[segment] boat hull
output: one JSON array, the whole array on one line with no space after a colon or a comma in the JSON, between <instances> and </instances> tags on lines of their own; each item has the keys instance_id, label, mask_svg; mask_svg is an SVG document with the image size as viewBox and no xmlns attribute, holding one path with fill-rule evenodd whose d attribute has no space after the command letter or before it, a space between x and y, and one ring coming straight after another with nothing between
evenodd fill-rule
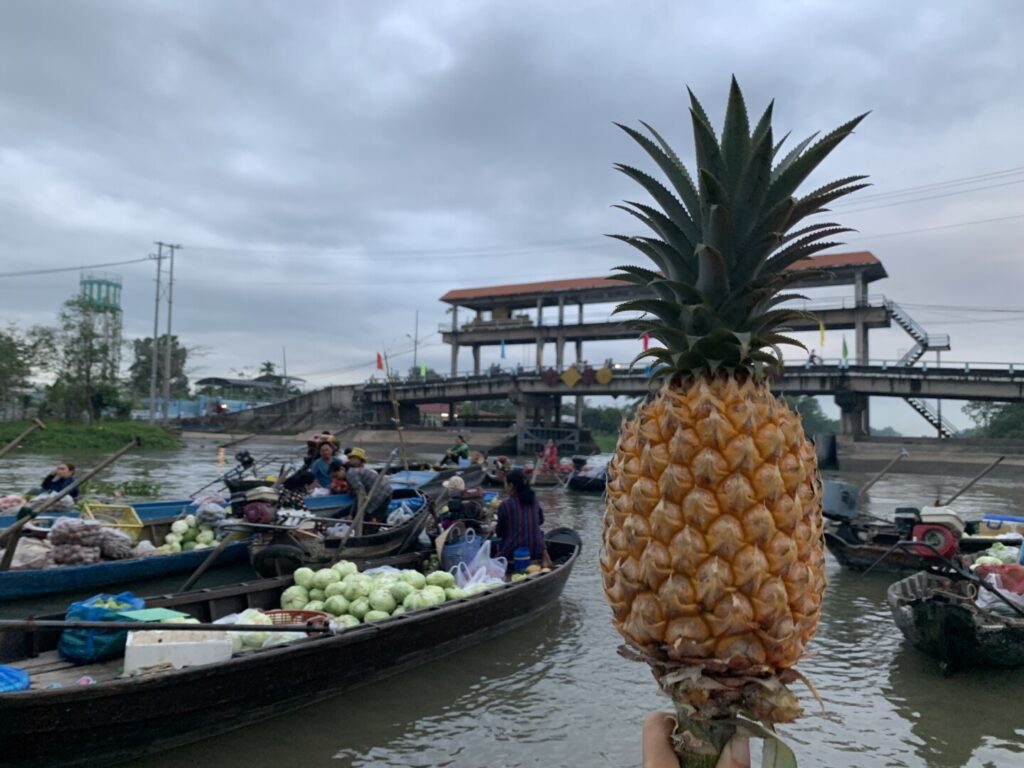
<instances>
[{"instance_id":1,"label":"boat hull","mask_svg":"<svg viewBox=\"0 0 1024 768\"><path fill-rule=\"evenodd\" d=\"M579 552L578 542L552 572L481 594L375 624L358 626L334 637L310 639L288 646L243 655L221 664L89 686L0 695L0 767L79 765L125 760L205 738L300 707L411 668L497 636L527 622L556 604ZM254 583L242 594L251 606L278 600L282 579ZM193 593L200 618L210 618L201 608L217 599L215 593ZM148 605L172 605L183 610L188 595L152 601Z\"/></svg>"},{"instance_id":2,"label":"boat hull","mask_svg":"<svg viewBox=\"0 0 1024 768\"><path fill-rule=\"evenodd\" d=\"M906 638L913 646L938 660L943 670L949 672L969 666L1012 668L1024 666L1024 618L1011 618L983 612L976 608L972 598L966 591L967 583L923 571L890 585L887 598L894 621Z\"/></svg>"}]
</instances>

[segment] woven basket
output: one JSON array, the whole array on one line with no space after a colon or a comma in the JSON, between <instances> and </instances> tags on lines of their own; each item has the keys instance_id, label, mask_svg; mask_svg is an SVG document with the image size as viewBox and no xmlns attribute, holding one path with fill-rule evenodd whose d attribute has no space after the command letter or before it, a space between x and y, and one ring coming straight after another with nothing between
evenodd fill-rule
<instances>
[{"instance_id":1,"label":"woven basket","mask_svg":"<svg viewBox=\"0 0 1024 768\"><path fill-rule=\"evenodd\" d=\"M279 609L275 610L264 611L265 615L270 618L273 624L281 625L286 624L302 624L312 628L326 627L330 620L330 614L320 611ZM319 636L321 632L309 631L308 636Z\"/></svg>"}]
</instances>

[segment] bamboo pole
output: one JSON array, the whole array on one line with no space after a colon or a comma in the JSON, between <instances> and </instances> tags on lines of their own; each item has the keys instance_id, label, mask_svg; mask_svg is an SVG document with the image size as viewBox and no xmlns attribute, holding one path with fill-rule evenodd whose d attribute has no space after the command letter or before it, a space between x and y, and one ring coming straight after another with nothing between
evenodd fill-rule
<instances>
[{"instance_id":1,"label":"bamboo pole","mask_svg":"<svg viewBox=\"0 0 1024 768\"><path fill-rule=\"evenodd\" d=\"M2 457L18 446L25 438L38 429L46 429L45 424L36 417L26 429L0 450L0 457Z\"/></svg>"},{"instance_id":2,"label":"bamboo pole","mask_svg":"<svg viewBox=\"0 0 1024 768\"><path fill-rule=\"evenodd\" d=\"M309 626L305 624L272 624L268 625L254 624L177 623L170 623L131 621L83 621L37 620L29 618L17 620L0 620L0 631L24 631L80 629L119 631L129 630L210 631L301 632L330 632L329 627Z\"/></svg>"},{"instance_id":3,"label":"bamboo pole","mask_svg":"<svg viewBox=\"0 0 1024 768\"><path fill-rule=\"evenodd\" d=\"M393 410L393 421L398 433L401 456L405 472L409 472L409 466L407 454L405 446L403 430L400 419L400 405L395 392L391 371L386 351L384 354L386 379L388 383L389 395Z\"/></svg>"},{"instance_id":4,"label":"bamboo pole","mask_svg":"<svg viewBox=\"0 0 1024 768\"><path fill-rule=\"evenodd\" d=\"M346 543L357 530L359 536L362 532L362 524L370 499L380 484L396 457L397 449L392 451L384 468L378 475L370 490L361 501L348 530L339 542L338 550L328 567L341 560Z\"/></svg>"},{"instance_id":5,"label":"bamboo pole","mask_svg":"<svg viewBox=\"0 0 1024 768\"><path fill-rule=\"evenodd\" d=\"M946 501L944 502L937 500L936 506L947 506L970 488L996 467L1000 463L1005 459L1005 456L1000 456L982 471L978 474Z\"/></svg>"},{"instance_id":6,"label":"bamboo pole","mask_svg":"<svg viewBox=\"0 0 1024 768\"><path fill-rule=\"evenodd\" d=\"M0 533L0 544L7 542L3 558L0 562L0 572L8 570L12 561L22 529L32 519L53 507L58 501L66 496L99 473L133 448L141 444L140 437L134 437L129 443L57 494L44 502L39 508L22 518Z\"/></svg>"},{"instance_id":7,"label":"bamboo pole","mask_svg":"<svg viewBox=\"0 0 1024 768\"><path fill-rule=\"evenodd\" d=\"M226 548L228 544L242 540L237 537L237 532L230 532L225 534L217 546L213 549L182 586L178 592L187 592L211 566L221 552Z\"/></svg>"},{"instance_id":8,"label":"bamboo pole","mask_svg":"<svg viewBox=\"0 0 1024 768\"><path fill-rule=\"evenodd\" d=\"M910 454L906 450L901 448L897 456L888 463L885 467L863 486L860 489L860 493L864 493L887 474L892 467L904 458L909 457Z\"/></svg>"}]
</instances>

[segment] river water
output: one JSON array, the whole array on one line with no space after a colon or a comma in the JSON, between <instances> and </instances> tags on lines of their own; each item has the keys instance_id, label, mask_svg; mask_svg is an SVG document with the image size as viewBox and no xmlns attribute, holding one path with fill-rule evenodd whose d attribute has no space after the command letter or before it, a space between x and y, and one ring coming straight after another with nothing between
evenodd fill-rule
<instances>
[{"instance_id":1,"label":"river water","mask_svg":"<svg viewBox=\"0 0 1024 768\"><path fill-rule=\"evenodd\" d=\"M598 575L602 506L598 497L540 488L550 526L573 526L583 537L584 549L560 603L531 624L493 641L316 705L135 763L146 768L316 766L466 766L639 766L641 723L646 712L667 708L645 666L617 656L619 637L611 626ZM908 647L892 622L884 598L889 576L843 572L829 556L829 588L819 631L799 669L815 684L826 702L823 713L810 696L802 696L809 714L798 723L780 728L802 766L942 768L1024 766L1024 723L1019 706L1024 690L1024 671L969 670L945 679L934 661ZM214 447L192 446L178 452L126 456L108 476L121 481L147 470L168 496L188 494L229 467ZM972 469L962 475L889 475L870 490L862 506L873 514L890 517L894 506L917 505L949 495L967 480ZM1012 514L1024 508L1024 482L986 478L959 500L955 508L969 519L988 511ZM20 488L59 459L21 454L0 465L0 488ZM67 604L65 598L3 608L6 617ZM174 590L183 578L134 586L139 594ZM240 579L246 572L242 567L218 571L204 585ZM867 475L841 474L844 479L864 483Z\"/></svg>"}]
</instances>

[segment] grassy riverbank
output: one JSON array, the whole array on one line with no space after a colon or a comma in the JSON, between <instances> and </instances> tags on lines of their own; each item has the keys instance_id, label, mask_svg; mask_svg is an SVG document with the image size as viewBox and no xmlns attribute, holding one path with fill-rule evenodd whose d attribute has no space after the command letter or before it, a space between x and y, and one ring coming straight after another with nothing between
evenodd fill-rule
<instances>
[{"instance_id":1,"label":"grassy riverbank","mask_svg":"<svg viewBox=\"0 0 1024 768\"><path fill-rule=\"evenodd\" d=\"M38 429L27 437L21 444L24 450L47 451L115 450L125 445L135 436L140 437L142 442L139 450L152 449L169 449L179 447L179 439L174 433L160 426L137 421L104 421L91 425L85 424L48 421L45 430ZM30 425L29 421L0 423L0 446L6 445Z\"/></svg>"}]
</instances>

